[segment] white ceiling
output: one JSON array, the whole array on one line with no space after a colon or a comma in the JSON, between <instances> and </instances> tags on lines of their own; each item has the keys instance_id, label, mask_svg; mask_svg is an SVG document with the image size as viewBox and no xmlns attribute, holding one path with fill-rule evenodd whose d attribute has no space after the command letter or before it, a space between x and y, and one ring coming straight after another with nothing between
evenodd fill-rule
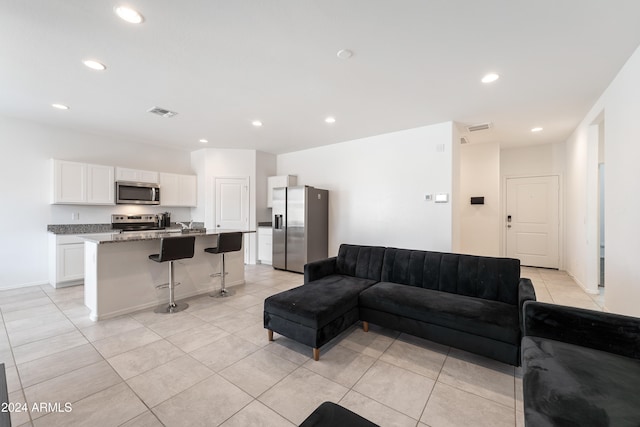
<instances>
[{"instance_id":1,"label":"white ceiling","mask_svg":"<svg viewBox=\"0 0 640 427\"><path fill-rule=\"evenodd\" d=\"M0 0L0 114L71 129L188 150L203 148L200 138L209 139L208 147L257 149L277 154L451 120L466 125L492 121L492 130L468 135L471 143L498 141L503 147L564 141L640 43L640 1L634 0L304 0L134 0L127 2L143 14L146 22L136 26L120 20L113 10L118 1L90 0ZM180 113L172 118L162 118L145 112L155 105ZM86 68L81 60L94 57L109 67L100 73ZM487 86L479 79L490 70L501 74L501 80ZM340 48L354 51L352 59L342 60L335 55ZM50 103L69 104L69 111L54 110ZM337 122L329 126L323 119L334 115ZM250 125L257 118L265 124L261 129ZM543 126L544 132L531 134L533 126Z\"/></svg>"}]
</instances>

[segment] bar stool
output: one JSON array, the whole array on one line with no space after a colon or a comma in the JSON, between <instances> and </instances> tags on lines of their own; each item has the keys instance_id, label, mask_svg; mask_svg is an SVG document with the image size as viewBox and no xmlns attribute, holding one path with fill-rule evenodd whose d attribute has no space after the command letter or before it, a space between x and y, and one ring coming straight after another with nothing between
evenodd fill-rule
<instances>
[{"instance_id":1,"label":"bar stool","mask_svg":"<svg viewBox=\"0 0 640 427\"><path fill-rule=\"evenodd\" d=\"M225 270L225 253L233 252L241 250L242 246L242 239L243 235L242 232L231 232L227 233L222 233L218 235L217 247L207 248L203 251L213 254L222 254L222 265L221 272L212 274L211 277L221 276L221 291L208 295L215 298L232 296L235 292L226 289L225 282L225 276L228 274Z\"/></svg>"},{"instance_id":2,"label":"bar stool","mask_svg":"<svg viewBox=\"0 0 640 427\"><path fill-rule=\"evenodd\" d=\"M157 288L169 287L169 305L159 305L154 311L157 313L175 313L184 310L189 307L187 303L176 303L174 300L174 287L181 283L174 283L174 276L173 261L183 259L194 257L194 252L195 236L180 237L161 238L160 244L162 253L149 255L149 259L158 263L169 262L169 280L168 284L158 285Z\"/></svg>"}]
</instances>

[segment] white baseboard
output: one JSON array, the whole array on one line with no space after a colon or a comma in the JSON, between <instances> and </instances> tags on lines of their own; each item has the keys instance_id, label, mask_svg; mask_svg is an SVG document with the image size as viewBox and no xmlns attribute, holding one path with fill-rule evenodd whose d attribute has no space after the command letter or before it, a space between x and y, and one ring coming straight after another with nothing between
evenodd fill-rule
<instances>
[{"instance_id":1,"label":"white baseboard","mask_svg":"<svg viewBox=\"0 0 640 427\"><path fill-rule=\"evenodd\" d=\"M14 285L0 286L0 290L8 290L13 289L24 288L34 286L38 286L49 285L49 281L35 281L37 282L32 282Z\"/></svg>"}]
</instances>

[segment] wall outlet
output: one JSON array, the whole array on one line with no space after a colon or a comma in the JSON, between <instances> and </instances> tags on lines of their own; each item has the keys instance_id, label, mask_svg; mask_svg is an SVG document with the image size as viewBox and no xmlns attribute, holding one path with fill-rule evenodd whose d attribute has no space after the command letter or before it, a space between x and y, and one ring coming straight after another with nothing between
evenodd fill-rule
<instances>
[{"instance_id":1,"label":"wall outlet","mask_svg":"<svg viewBox=\"0 0 640 427\"><path fill-rule=\"evenodd\" d=\"M71 215L71 219L74 220L79 220L80 218L80 213L78 212L73 212Z\"/></svg>"},{"instance_id":2,"label":"wall outlet","mask_svg":"<svg viewBox=\"0 0 640 427\"><path fill-rule=\"evenodd\" d=\"M433 199L433 195L431 194L426 194L425 196L425 200L428 201L432 201Z\"/></svg>"}]
</instances>

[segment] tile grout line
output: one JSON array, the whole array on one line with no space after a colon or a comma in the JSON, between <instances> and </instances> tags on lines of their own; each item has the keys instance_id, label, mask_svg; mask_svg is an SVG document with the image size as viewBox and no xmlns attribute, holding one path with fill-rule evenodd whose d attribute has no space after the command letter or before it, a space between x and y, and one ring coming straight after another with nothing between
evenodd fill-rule
<instances>
[{"instance_id":1,"label":"tile grout line","mask_svg":"<svg viewBox=\"0 0 640 427\"><path fill-rule=\"evenodd\" d=\"M20 387L20 392L27 406L28 423L33 424L33 420L31 414L31 410L29 409L22 381L13 350L8 332L6 328L6 324L4 320L4 314L3 310L0 310L0 317L2 321L3 328L5 333L13 361L14 366L13 367L16 371L16 373ZM7 396L11 393L7 393ZM26 422L22 424L27 424ZM6 365L5 370L6 372ZM11 412L10 415L11 418Z\"/></svg>"}]
</instances>

